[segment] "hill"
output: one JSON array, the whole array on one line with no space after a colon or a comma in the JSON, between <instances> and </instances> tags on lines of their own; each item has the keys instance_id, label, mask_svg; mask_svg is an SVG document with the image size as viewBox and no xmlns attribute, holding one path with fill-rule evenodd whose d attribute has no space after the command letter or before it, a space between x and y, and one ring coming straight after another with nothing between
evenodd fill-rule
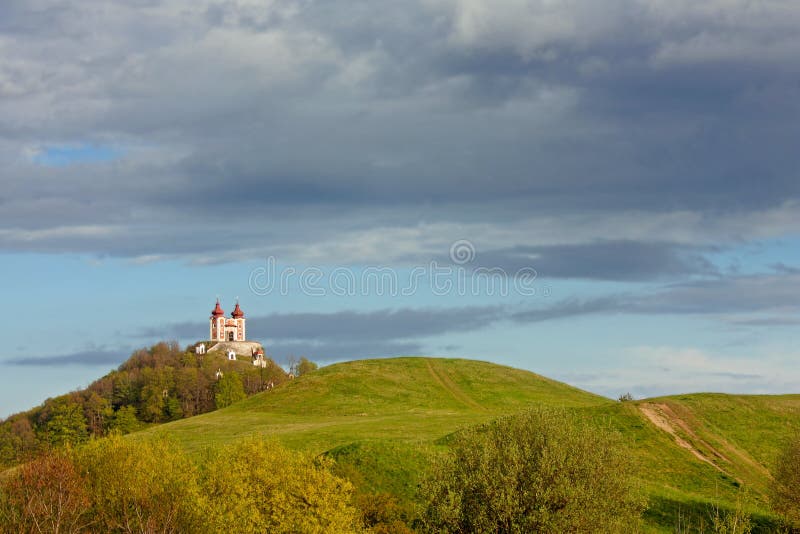
<instances>
[{"instance_id":1,"label":"hill","mask_svg":"<svg viewBox=\"0 0 800 534\"><path fill-rule=\"evenodd\" d=\"M532 403L544 403L555 406L573 407L605 405L613 401L529 372L484 362L454 359L395 358L355 361L328 366L278 387L272 391L259 394L225 409L154 428L148 432L167 432L190 449L198 450L206 445L226 442L242 435L257 432L272 435L290 446L320 453L357 440L390 439L405 441L431 441L458 429L522 409Z\"/></svg>"},{"instance_id":2,"label":"hill","mask_svg":"<svg viewBox=\"0 0 800 534\"><path fill-rule=\"evenodd\" d=\"M39 406L10 416L0 422L0 469L16 465L31 458L53 446L76 445L94 436L102 436L112 431L127 433L144 427L212 411L221 405L227 405L231 397L239 398L265 390L271 384L280 384L289 379L289 375L268 357L255 367L251 359L251 350L261 348L256 342L216 344L224 348L230 348L244 355L237 360L229 360L224 352L210 350L207 355L195 354L195 344L182 349L176 342L160 342L150 347L137 350L117 368L84 388L47 400ZM220 386L227 392L218 396Z\"/></svg>"},{"instance_id":3,"label":"hill","mask_svg":"<svg viewBox=\"0 0 800 534\"><path fill-rule=\"evenodd\" d=\"M340 469L364 491L390 493L411 501L418 475L452 432L536 405L556 406L579 411L584 417L619 430L628 441L651 505L645 517L652 531L673 531L677 520L694 524L708 520L713 506L733 507L738 498L766 529L771 524L766 499L770 479L769 470L783 440L800 428L800 395L770 396L747 396L712 394L685 395L619 403L529 372L483 362L456 359L396 358L356 361L328 366L221 410L151 428L140 435L165 432L193 452L253 433L267 434L293 448L328 454L336 458Z\"/></svg>"}]
</instances>

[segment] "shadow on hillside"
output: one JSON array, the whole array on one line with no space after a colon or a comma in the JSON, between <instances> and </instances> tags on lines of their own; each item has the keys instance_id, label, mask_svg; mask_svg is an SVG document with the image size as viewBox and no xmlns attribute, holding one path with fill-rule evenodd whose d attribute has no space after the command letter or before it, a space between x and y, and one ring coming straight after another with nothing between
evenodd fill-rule
<instances>
[{"instance_id":1,"label":"shadow on hillside","mask_svg":"<svg viewBox=\"0 0 800 534\"><path fill-rule=\"evenodd\" d=\"M659 526L673 532L713 532L713 519L715 515L715 508L713 504L706 501L677 500L659 496L650 496L648 508L644 515L646 523ZM780 524L775 518L761 514L756 514L751 517L754 533L772 533L780 531ZM719 514L725 514L734 511L727 505L719 505Z\"/></svg>"}]
</instances>

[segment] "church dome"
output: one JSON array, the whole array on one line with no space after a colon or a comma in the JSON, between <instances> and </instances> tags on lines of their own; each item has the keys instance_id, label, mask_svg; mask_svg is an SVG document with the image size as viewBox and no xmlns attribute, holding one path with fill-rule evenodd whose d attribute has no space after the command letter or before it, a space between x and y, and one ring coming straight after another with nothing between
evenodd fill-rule
<instances>
[{"instance_id":1,"label":"church dome","mask_svg":"<svg viewBox=\"0 0 800 534\"><path fill-rule=\"evenodd\" d=\"M217 300L214 310L211 311L212 317L220 317L224 315L224 311L222 309L220 305L219 300Z\"/></svg>"},{"instance_id":2,"label":"church dome","mask_svg":"<svg viewBox=\"0 0 800 534\"><path fill-rule=\"evenodd\" d=\"M237 302L234 310L232 313L232 317L235 318L240 318L244 317L244 314L240 307L238 302Z\"/></svg>"}]
</instances>

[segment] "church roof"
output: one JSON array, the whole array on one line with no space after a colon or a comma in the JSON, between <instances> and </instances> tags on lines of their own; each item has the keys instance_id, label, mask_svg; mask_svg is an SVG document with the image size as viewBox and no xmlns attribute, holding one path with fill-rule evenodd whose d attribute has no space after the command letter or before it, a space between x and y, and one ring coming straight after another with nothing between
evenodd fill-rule
<instances>
[{"instance_id":1,"label":"church roof","mask_svg":"<svg viewBox=\"0 0 800 534\"><path fill-rule=\"evenodd\" d=\"M244 317L244 314L240 307L238 301L235 306L234 310L232 313L232 317L235 318L240 318Z\"/></svg>"},{"instance_id":2,"label":"church roof","mask_svg":"<svg viewBox=\"0 0 800 534\"><path fill-rule=\"evenodd\" d=\"M222 309L220 305L219 300L218 301L217 299L215 309L211 311L212 317L219 317L224 315L224 311Z\"/></svg>"}]
</instances>

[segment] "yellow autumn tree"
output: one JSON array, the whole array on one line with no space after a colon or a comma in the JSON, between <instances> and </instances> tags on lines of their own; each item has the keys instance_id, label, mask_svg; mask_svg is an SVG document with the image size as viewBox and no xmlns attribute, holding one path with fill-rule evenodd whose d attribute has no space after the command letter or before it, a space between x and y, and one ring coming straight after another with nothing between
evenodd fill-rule
<instances>
[{"instance_id":1,"label":"yellow autumn tree","mask_svg":"<svg viewBox=\"0 0 800 534\"><path fill-rule=\"evenodd\" d=\"M215 532L259 533L263 532L280 533L299 532L310 533L346 533L359 531L358 511L351 502L353 488L349 482L332 474L329 460L289 451L276 443L256 437L207 453L203 467L203 488L209 503L209 511L206 518L208 529Z\"/></svg>"},{"instance_id":2,"label":"yellow autumn tree","mask_svg":"<svg viewBox=\"0 0 800 534\"><path fill-rule=\"evenodd\" d=\"M205 498L199 490L197 468L179 447L164 439L135 440L116 436L91 441L74 453L74 464L86 482L86 490L92 503L93 527L97 532L127 532L145 533L196 532L202 531L204 520L202 513L206 509Z\"/></svg>"}]
</instances>

